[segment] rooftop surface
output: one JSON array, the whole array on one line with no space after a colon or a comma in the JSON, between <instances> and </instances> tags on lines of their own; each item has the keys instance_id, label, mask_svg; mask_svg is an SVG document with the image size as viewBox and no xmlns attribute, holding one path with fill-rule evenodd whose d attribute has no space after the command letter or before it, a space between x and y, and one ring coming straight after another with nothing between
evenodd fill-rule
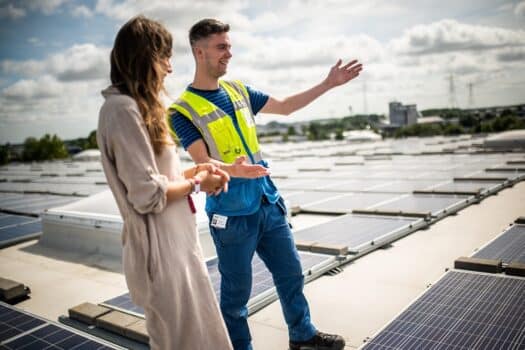
<instances>
[{"instance_id":1,"label":"rooftop surface","mask_svg":"<svg viewBox=\"0 0 525 350\"><path fill-rule=\"evenodd\" d=\"M390 211L403 210L402 218L408 219L413 213L430 215L411 217L414 221L431 223L370 253L370 247L357 251L358 259L348 255L340 273L320 276L306 284L305 292L310 304L313 321L321 331L339 333L345 337L348 349L356 349L383 327L454 265L454 260L461 256L468 256L504 231L515 219L525 214L525 185L520 165L510 166L525 161L525 153L478 153L477 148L484 140L463 136L454 138L415 139L351 144L337 142L265 145L266 157L271 159L272 173L279 187L298 214L291 217L297 242L318 225L328 225L357 209ZM60 249L31 240L0 249L0 277L9 278L23 283L31 288L31 298L15 306L54 321L71 307L87 301L97 304L127 292L119 258L83 249ZM98 162L59 163L28 165L8 165L0 174L7 180L0 183L0 206L3 211L24 211L27 206L7 201L8 196L48 195L74 201L107 189ZM252 314L249 319L255 349L286 349L289 341L279 302L271 302ZM515 178L504 187L487 186L472 180L468 186L460 185L453 178L470 177ZM432 190L443 186L449 191L452 183L454 190L469 188L471 194L414 194L413 190ZM207 235L200 235L206 256L213 256L213 248ZM460 211L452 215L442 208L443 195ZM494 187L494 194L474 195L471 190ZM347 227L349 234L367 228ZM482 201L473 200L463 205L465 198L478 198ZM421 200L421 196L431 196L432 200ZM22 193L29 187L33 193Z\"/></svg>"}]
</instances>

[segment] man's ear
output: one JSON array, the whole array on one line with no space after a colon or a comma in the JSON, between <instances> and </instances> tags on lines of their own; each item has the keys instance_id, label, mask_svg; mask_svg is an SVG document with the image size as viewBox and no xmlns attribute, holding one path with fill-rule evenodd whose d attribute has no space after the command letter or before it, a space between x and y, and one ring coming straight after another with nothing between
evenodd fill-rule
<instances>
[{"instance_id":1,"label":"man's ear","mask_svg":"<svg viewBox=\"0 0 525 350\"><path fill-rule=\"evenodd\" d=\"M195 57L196 58L202 58L203 56L203 51L201 47L197 45L194 45L192 48L193 54Z\"/></svg>"}]
</instances>

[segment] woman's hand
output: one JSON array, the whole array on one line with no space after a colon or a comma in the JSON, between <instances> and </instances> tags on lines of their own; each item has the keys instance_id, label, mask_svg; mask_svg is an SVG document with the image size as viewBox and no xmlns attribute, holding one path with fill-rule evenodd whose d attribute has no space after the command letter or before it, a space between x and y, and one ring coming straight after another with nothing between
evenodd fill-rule
<instances>
[{"instance_id":1,"label":"woman's hand","mask_svg":"<svg viewBox=\"0 0 525 350\"><path fill-rule=\"evenodd\" d=\"M224 171L220 169L216 166L210 163L197 164L196 169L197 173L194 177L200 181L201 189L209 194L217 195L221 193L222 191L227 192L228 190L228 182L230 179L229 175Z\"/></svg>"}]
</instances>

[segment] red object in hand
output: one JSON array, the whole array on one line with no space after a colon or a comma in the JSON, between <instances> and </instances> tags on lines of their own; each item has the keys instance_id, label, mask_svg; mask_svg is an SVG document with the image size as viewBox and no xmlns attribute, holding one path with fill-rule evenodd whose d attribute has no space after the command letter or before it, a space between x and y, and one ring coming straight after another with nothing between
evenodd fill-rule
<instances>
[{"instance_id":1,"label":"red object in hand","mask_svg":"<svg viewBox=\"0 0 525 350\"><path fill-rule=\"evenodd\" d=\"M193 214L197 213L196 212L196 209L192 198L191 195L189 195L187 196L190 209Z\"/></svg>"}]
</instances>

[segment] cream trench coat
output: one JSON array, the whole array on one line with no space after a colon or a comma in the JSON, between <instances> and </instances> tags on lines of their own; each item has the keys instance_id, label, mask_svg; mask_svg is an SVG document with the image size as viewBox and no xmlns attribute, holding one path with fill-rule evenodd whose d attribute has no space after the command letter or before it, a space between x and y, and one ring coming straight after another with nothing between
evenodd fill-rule
<instances>
[{"instance_id":1,"label":"cream trench coat","mask_svg":"<svg viewBox=\"0 0 525 350\"><path fill-rule=\"evenodd\" d=\"M186 198L166 203L167 182L182 178L179 159L174 146L165 147L161 155L155 155L145 126L136 102L131 97L121 94L114 86L102 91L105 101L100 111L97 138L104 170L109 185L115 198L124 222L122 235L123 249L123 266L127 284L134 303L144 308L151 349L167 350L212 350L232 349L208 275L197 236L195 216L191 211Z\"/></svg>"}]
</instances>

